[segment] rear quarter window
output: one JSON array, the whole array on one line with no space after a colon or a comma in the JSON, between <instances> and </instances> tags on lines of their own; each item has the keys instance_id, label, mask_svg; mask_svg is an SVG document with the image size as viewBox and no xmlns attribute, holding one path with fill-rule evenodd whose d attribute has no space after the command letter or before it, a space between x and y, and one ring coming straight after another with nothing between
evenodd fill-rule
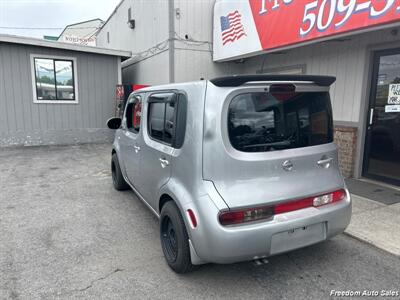
<instances>
[{"instance_id":1,"label":"rear quarter window","mask_svg":"<svg viewBox=\"0 0 400 300\"><path fill-rule=\"evenodd\" d=\"M172 93L157 93L150 96L148 100L149 104L148 123L148 134L152 139L171 146L178 149L182 147L184 140L186 125L186 118L187 102L186 97L183 93L177 92Z\"/></svg>"},{"instance_id":2,"label":"rear quarter window","mask_svg":"<svg viewBox=\"0 0 400 300\"><path fill-rule=\"evenodd\" d=\"M313 146L333 142L332 113L329 94L328 92L291 92L277 93L253 92L237 95L231 100L228 110L228 132L230 141L233 147L238 150L244 152L263 152Z\"/></svg>"}]
</instances>

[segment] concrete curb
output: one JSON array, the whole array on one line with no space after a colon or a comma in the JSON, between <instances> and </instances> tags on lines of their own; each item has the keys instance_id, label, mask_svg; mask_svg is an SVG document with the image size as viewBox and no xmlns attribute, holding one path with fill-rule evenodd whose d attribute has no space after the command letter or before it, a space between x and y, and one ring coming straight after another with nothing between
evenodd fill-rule
<instances>
[{"instance_id":1,"label":"concrete curb","mask_svg":"<svg viewBox=\"0 0 400 300\"><path fill-rule=\"evenodd\" d=\"M343 234L350 237L355 239L361 242L366 243L375 248L390 254L398 258L400 258L400 254L397 254L389 250L384 248L385 247L381 247L378 245L374 244L374 242L359 236L355 234L350 233L345 231Z\"/></svg>"},{"instance_id":2,"label":"concrete curb","mask_svg":"<svg viewBox=\"0 0 400 300\"><path fill-rule=\"evenodd\" d=\"M392 254L400 258L400 204L387 205L362 197L352 194L353 213L351 221L344 233L349 236Z\"/></svg>"}]
</instances>

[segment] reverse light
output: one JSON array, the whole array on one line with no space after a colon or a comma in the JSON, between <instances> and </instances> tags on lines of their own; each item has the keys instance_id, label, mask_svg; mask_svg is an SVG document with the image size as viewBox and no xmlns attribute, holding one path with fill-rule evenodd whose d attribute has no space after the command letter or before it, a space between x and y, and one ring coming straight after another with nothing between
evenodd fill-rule
<instances>
[{"instance_id":1,"label":"reverse light","mask_svg":"<svg viewBox=\"0 0 400 300\"><path fill-rule=\"evenodd\" d=\"M320 196L314 197L313 202L313 206L317 207L323 205L339 201L344 199L346 195L346 192L343 190L338 190L336 191L331 193Z\"/></svg>"},{"instance_id":2,"label":"reverse light","mask_svg":"<svg viewBox=\"0 0 400 300\"><path fill-rule=\"evenodd\" d=\"M272 206L268 206L238 210L234 210L222 212L219 215L219 221L221 225L232 225L263 220L271 218L275 215L288 212L310 207L318 207L343 200L346 196L345 190L341 189L330 193L306 198L277 204Z\"/></svg>"}]
</instances>

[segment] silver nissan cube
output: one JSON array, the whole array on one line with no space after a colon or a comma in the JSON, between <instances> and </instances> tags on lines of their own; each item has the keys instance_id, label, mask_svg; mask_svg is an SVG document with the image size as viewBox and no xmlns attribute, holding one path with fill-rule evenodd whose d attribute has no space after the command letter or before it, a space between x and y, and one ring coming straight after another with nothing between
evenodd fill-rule
<instances>
[{"instance_id":1,"label":"silver nissan cube","mask_svg":"<svg viewBox=\"0 0 400 300\"><path fill-rule=\"evenodd\" d=\"M335 81L335 77L303 75L246 75L221 77L211 80L150 87L132 93L126 103L123 118L108 119L108 127L116 130L112 153L111 168L114 187L118 190L133 189L138 196L159 219L161 246L168 265L178 273L188 272L198 265L206 263L229 263L251 260L264 260L264 258L321 242L343 232L350 222L351 214L351 199L338 167L337 149L333 141L333 126L329 87Z\"/></svg>"}]
</instances>

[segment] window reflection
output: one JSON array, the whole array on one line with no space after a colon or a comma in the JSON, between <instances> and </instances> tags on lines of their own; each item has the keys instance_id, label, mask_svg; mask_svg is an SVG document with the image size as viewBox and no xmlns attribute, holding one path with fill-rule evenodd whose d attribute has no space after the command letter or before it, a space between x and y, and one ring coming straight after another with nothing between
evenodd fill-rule
<instances>
[{"instance_id":1,"label":"window reflection","mask_svg":"<svg viewBox=\"0 0 400 300\"><path fill-rule=\"evenodd\" d=\"M154 138L168 144L172 144L175 136L175 125L176 107L174 99L173 101L174 94L166 93L164 94L153 94L149 99L149 116L148 123L150 136Z\"/></svg>"},{"instance_id":2,"label":"window reflection","mask_svg":"<svg viewBox=\"0 0 400 300\"><path fill-rule=\"evenodd\" d=\"M313 93L247 93L236 96L230 103L228 117L228 127L229 137L233 147L240 151L249 152L260 152L312 146L332 142L332 120L329 94L324 92L320 93L315 92Z\"/></svg>"},{"instance_id":3,"label":"window reflection","mask_svg":"<svg viewBox=\"0 0 400 300\"><path fill-rule=\"evenodd\" d=\"M35 58L34 60L37 100L75 100L75 88L73 72L73 62L66 60L58 60L43 58Z\"/></svg>"},{"instance_id":4,"label":"window reflection","mask_svg":"<svg viewBox=\"0 0 400 300\"><path fill-rule=\"evenodd\" d=\"M57 88L57 99L74 99L74 86L72 69L72 61L61 61L57 60L55 63L56 84Z\"/></svg>"},{"instance_id":5,"label":"window reflection","mask_svg":"<svg viewBox=\"0 0 400 300\"><path fill-rule=\"evenodd\" d=\"M151 103L150 106L150 132L151 136L157 139L162 140L163 140L164 121L165 113L165 103Z\"/></svg>"},{"instance_id":6,"label":"window reflection","mask_svg":"<svg viewBox=\"0 0 400 300\"><path fill-rule=\"evenodd\" d=\"M37 89L37 100L52 100L56 99L55 86L55 77L53 60L49 59L41 59L35 58L36 85Z\"/></svg>"}]
</instances>

